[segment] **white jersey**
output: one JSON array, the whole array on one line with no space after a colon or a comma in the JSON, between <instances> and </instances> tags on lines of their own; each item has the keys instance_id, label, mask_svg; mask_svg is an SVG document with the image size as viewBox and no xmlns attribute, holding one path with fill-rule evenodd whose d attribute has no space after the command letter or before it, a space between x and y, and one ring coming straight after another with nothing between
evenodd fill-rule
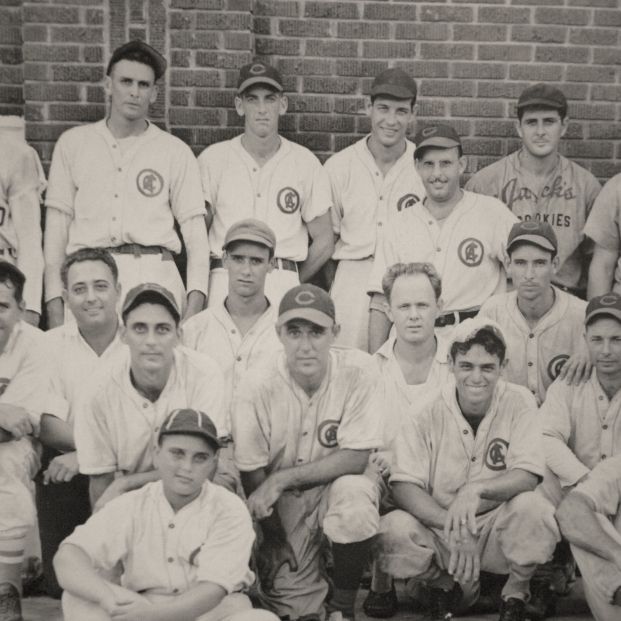
<instances>
[{"instance_id":1,"label":"white jersey","mask_svg":"<svg viewBox=\"0 0 621 621\"><path fill-rule=\"evenodd\" d=\"M146 472L153 468L153 451L161 424L172 411L179 408L190 408L204 412L212 419L220 436L227 435L226 418L223 405L224 379L216 364L208 357L181 346L175 348L173 365L166 385L156 401L152 402L141 395L132 384L130 377L130 348L125 348L97 373L92 382L87 385L78 400L79 408L75 417L75 439L80 470L83 474L96 475L120 471L126 473Z\"/></svg>"},{"instance_id":2,"label":"white jersey","mask_svg":"<svg viewBox=\"0 0 621 621\"><path fill-rule=\"evenodd\" d=\"M503 264L506 243L511 227L519 220L499 200L482 195L464 191L461 199L440 226L422 202L406 209L389 221L377 251L368 287L369 293L382 293L381 282L386 269L397 262L429 262L433 264L442 279L442 291L443 309L448 312L479 308L492 294L506 290L506 279Z\"/></svg>"},{"instance_id":3,"label":"white jersey","mask_svg":"<svg viewBox=\"0 0 621 621\"><path fill-rule=\"evenodd\" d=\"M584 323L586 302L555 287L554 292L555 299L552 307L531 329L518 306L516 291L493 296L482 305L478 315L488 317L500 325L507 344L507 365L504 371L505 378L509 381L526 387L534 394L539 404L543 402L548 388L558 375L565 361L580 349L585 347L584 334Z\"/></svg>"},{"instance_id":4,"label":"white jersey","mask_svg":"<svg viewBox=\"0 0 621 621\"><path fill-rule=\"evenodd\" d=\"M243 146L241 135L230 140L214 144L204 150L198 158L203 182L204 198L210 205L213 213L213 221L209 231L209 245L214 256L221 256L226 231L237 221L247 218L256 218L268 224L274 232L277 242L274 256L301 262L306 259L308 250L308 235L306 224L327 212L331 203L329 182L325 171L316 157L307 149L280 136L280 148L263 166L259 166Z\"/></svg>"},{"instance_id":5,"label":"white jersey","mask_svg":"<svg viewBox=\"0 0 621 621\"><path fill-rule=\"evenodd\" d=\"M336 243L333 260L357 260L373 256L376 248L376 241L384 226L393 215L411 207L422 200L425 195L424 187L416 170L413 156L415 145L406 139L406 150L385 175L379 169L374 157L368 147L368 135L357 142L330 157L325 164L331 185L333 201L331 211L333 230L339 237Z\"/></svg>"}]
</instances>

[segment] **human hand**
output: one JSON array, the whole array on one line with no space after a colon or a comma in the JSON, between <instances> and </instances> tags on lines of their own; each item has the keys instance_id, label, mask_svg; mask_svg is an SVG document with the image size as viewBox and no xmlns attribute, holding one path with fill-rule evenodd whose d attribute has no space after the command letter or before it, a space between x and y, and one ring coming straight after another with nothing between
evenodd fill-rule
<instances>
[{"instance_id":1,"label":"human hand","mask_svg":"<svg viewBox=\"0 0 621 621\"><path fill-rule=\"evenodd\" d=\"M247 503L248 508L252 516L259 520L265 519L271 515L273 510L273 506L277 501L285 490L277 473L273 473L249 496Z\"/></svg>"},{"instance_id":2,"label":"human hand","mask_svg":"<svg viewBox=\"0 0 621 621\"><path fill-rule=\"evenodd\" d=\"M573 385L577 386L587 381L590 377L593 366L590 359L586 353L580 352L576 352L565 361L560 370L557 377L564 381L569 385Z\"/></svg>"},{"instance_id":3,"label":"human hand","mask_svg":"<svg viewBox=\"0 0 621 621\"><path fill-rule=\"evenodd\" d=\"M288 564L290 572L296 572L298 569L297 560L294 552L291 546L287 540L281 541L275 541L271 539L265 539L260 547L257 557L257 567L259 579L262 589L269 592L273 587L274 579L283 565Z\"/></svg>"},{"instance_id":4,"label":"human hand","mask_svg":"<svg viewBox=\"0 0 621 621\"><path fill-rule=\"evenodd\" d=\"M76 451L72 451L56 457L51 461L43 475L43 480L44 486L50 483L55 483L70 482L79 471Z\"/></svg>"},{"instance_id":5,"label":"human hand","mask_svg":"<svg viewBox=\"0 0 621 621\"><path fill-rule=\"evenodd\" d=\"M444 537L448 542L452 532L459 540L463 527L467 527L471 534L475 536L477 535L476 515L480 504L480 494L478 486L473 483L467 483L458 492L455 498L448 509L444 527Z\"/></svg>"},{"instance_id":6,"label":"human hand","mask_svg":"<svg viewBox=\"0 0 621 621\"><path fill-rule=\"evenodd\" d=\"M29 415L23 407L7 404L0 404L0 427L11 434L14 439L18 440L24 437L35 433L35 427L32 422Z\"/></svg>"},{"instance_id":7,"label":"human hand","mask_svg":"<svg viewBox=\"0 0 621 621\"><path fill-rule=\"evenodd\" d=\"M479 552L477 546L478 539L471 534L465 526L463 526L458 538L455 532L452 532L449 541L450 559L449 557L448 573L454 577L455 581L463 585L471 583L475 583L479 580L480 568L480 561Z\"/></svg>"},{"instance_id":8,"label":"human hand","mask_svg":"<svg viewBox=\"0 0 621 621\"><path fill-rule=\"evenodd\" d=\"M117 479L116 479L107 487L103 493L96 502L92 512L96 512L102 508L106 504L113 499L119 496L125 492L124 482L122 477Z\"/></svg>"}]
</instances>

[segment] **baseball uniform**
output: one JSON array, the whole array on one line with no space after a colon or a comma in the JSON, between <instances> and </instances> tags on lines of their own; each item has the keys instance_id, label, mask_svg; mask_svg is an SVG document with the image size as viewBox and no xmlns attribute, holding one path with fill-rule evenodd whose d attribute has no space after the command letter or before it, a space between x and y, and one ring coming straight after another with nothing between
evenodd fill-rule
<instances>
[{"instance_id":1,"label":"baseball uniform","mask_svg":"<svg viewBox=\"0 0 621 621\"><path fill-rule=\"evenodd\" d=\"M574 289L583 289L587 273L583 269L586 259L583 230L590 211L601 187L594 175L582 167L559 154L556 167L551 171L543 184L526 172L521 165L521 149L477 172L465 185L468 190L496 197L502 201L521 219L536 219L551 223L558 239L560 268L555 277L555 284Z\"/></svg>"},{"instance_id":2,"label":"baseball uniform","mask_svg":"<svg viewBox=\"0 0 621 621\"><path fill-rule=\"evenodd\" d=\"M125 292L141 282L157 282L173 292L181 308L185 298L183 284L171 255L181 251L181 242L174 228L175 219L181 227L188 251L187 289L207 293L208 252L203 225L204 207L198 165L189 147L180 140L150 123L143 134L119 140L114 137L103 120L96 123L72 128L61 135L54 150L46 199L46 208L61 212L69 221L67 248L62 250L67 254L81 247L106 247L114 253L119 270L119 280ZM61 275L48 266L46 277L46 301L60 296L62 291ZM50 252L56 254L60 249L50 248Z\"/></svg>"},{"instance_id":3,"label":"baseball uniform","mask_svg":"<svg viewBox=\"0 0 621 621\"><path fill-rule=\"evenodd\" d=\"M253 471L264 468L272 472L319 460L340 449L366 450L380 447L382 442L379 408L375 405L377 378L377 371L370 356L356 350L332 348L328 371L319 389L310 398L291 376L284 355L279 355L269 366L248 375L232 412L233 433L235 441L235 460L240 471ZM305 614L316 614L321 611L328 592L328 585L320 569L321 531L334 543L351 543L366 540L376 533L379 519L376 508L377 494L375 481L361 475L348 475L337 478L329 485L283 493L276 504L288 541L296 556L299 571L291 572L286 565L279 570L271 590L261 592L262 603L280 616L289 615L293 620Z\"/></svg>"},{"instance_id":4,"label":"baseball uniform","mask_svg":"<svg viewBox=\"0 0 621 621\"><path fill-rule=\"evenodd\" d=\"M493 296L482 305L478 315L488 317L500 325L507 344L507 365L504 371L505 378L509 381L527 387L536 398L539 405L544 401L548 387L556 378L566 360L573 354L585 346L584 337L584 321L586 302L555 287L554 292L554 303L548 312L531 329L518 306L517 291Z\"/></svg>"},{"instance_id":5,"label":"baseball uniform","mask_svg":"<svg viewBox=\"0 0 621 621\"><path fill-rule=\"evenodd\" d=\"M40 196L46 185L44 173L37 152L24 142L0 133L0 259L16 264L26 277L24 289L24 298L27 309L39 313L41 309L43 270L44 266L42 248Z\"/></svg>"},{"instance_id":6,"label":"baseball uniform","mask_svg":"<svg viewBox=\"0 0 621 621\"><path fill-rule=\"evenodd\" d=\"M455 382L452 378L443 387L440 395L421 410L418 416L406 420L393 445L394 461L390 482L407 482L421 487L442 507L449 508L459 489L469 482L496 478L511 470L519 469L542 477L544 465L541 448L541 433L537 421L535 400L525 388L499 380L489 410L481 421L475 436L457 403ZM549 560L559 537L553 506L542 497L530 492L519 494L490 511L477 515L478 541L482 570L510 575L502 592L505 598L529 593L528 583L537 563ZM449 554L441 530L427 527L407 511L397 510L382 517L376 547L376 559L380 569L398 578L414 578L433 584L448 567Z\"/></svg>"},{"instance_id":7,"label":"baseball uniform","mask_svg":"<svg viewBox=\"0 0 621 621\"><path fill-rule=\"evenodd\" d=\"M614 251L617 255L621 255L620 245L621 228L620 224L621 202L621 173L616 175L606 183L597 197L587 220L583 233L598 245L608 250ZM612 290L621 294L621 259L617 261Z\"/></svg>"},{"instance_id":8,"label":"baseball uniform","mask_svg":"<svg viewBox=\"0 0 621 621\"><path fill-rule=\"evenodd\" d=\"M597 465L586 480L576 487L576 492L585 496L593 502L597 516L604 531L621 545L621 454ZM620 608L611 604L614 594L621 586L621 571L618 566L582 548L572 545L572 551L581 571L587 601L596 621L615 621L619 619Z\"/></svg>"},{"instance_id":9,"label":"baseball uniform","mask_svg":"<svg viewBox=\"0 0 621 621\"><path fill-rule=\"evenodd\" d=\"M505 290L506 278L502 262L509 231L517 219L499 200L479 194L464 191L461 199L441 224L433 217L422 202L402 211L388 222L376 253L368 287L369 293L382 293L381 280L387 268L398 262L429 262L433 264L442 280L443 311L449 312L476 309L493 294Z\"/></svg>"},{"instance_id":10,"label":"baseball uniform","mask_svg":"<svg viewBox=\"0 0 621 621\"><path fill-rule=\"evenodd\" d=\"M140 594L153 604L164 603L202 582L209 582L222 587L227 594L219 606L196 620L215 621L226 618L236 619L235 613L252 608L248 598L238 592L252 583L253 575L248 566L254 535L250 516L241 499L219 486L206 482L199 496L176 513L165 497L162 483L158 481L113 499L64 541L62 545L75 545L85 553L98 571L108 572L121 565L121 583L123 587ZM111 619L99 606L66 592L63 598L63 612L67 621L104 620Z\"/></svg>"},{"instance_id":11,"label":"baseball uniform","mask_svg":"<svg viewBox=\"0 0 621 621\"><path fill-rule=\"evenodd\" d=\"M259 166L242 145L242 135L230 140L214 144L203 151L198 159L203 182L204 198L211 206L213 220L209 232L209 245L214 257L220 258L226 232L233 223L246 218L256 218L268 224L276 235L277 243L275 253L277 268L266 277L266 296L277 306L286 291L299 283L297 269L291 262L305 261L308 250L308 234L306 224L327 212L331 203L329 180L319 160L307 149L280 136L280 148L263 166ZM228 278L224 268L218 267L212 270L208 301L209 306L222 304L228 290Z\"/></svg>"},{"instance_id":12,"label":"baseball uniform","mask_svg":"<svg viewBox=\"0 0 621 621\"><path fill-rule=\"evenodd\" d=\"M329 158L325 164L332 190L331 219L334 233L339 236L332 259L339 262L330 294L336 306L337 320L342 326L337 343L367 351L368 331L368 300L366 289L378 238L384 226L393 215L411 207L422 200L426 193L414 165L414 144L406 139L406 150L385 175L380 170L368 146L369 135Z\"/></svg>"}]
</instances>

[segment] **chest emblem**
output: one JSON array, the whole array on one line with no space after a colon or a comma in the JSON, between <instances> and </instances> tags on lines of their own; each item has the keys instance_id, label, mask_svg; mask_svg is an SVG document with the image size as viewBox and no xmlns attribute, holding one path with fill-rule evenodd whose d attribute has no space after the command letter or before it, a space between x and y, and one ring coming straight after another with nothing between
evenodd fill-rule
<instances>
[{"instance_id":1,"label":"chest emblem","mask_svg":"<svg viewBox=\"0 0 621 621\"><path fill-rule=\"evenodd\" d=\"M400 212L404 209L414 206L416 203L420 202L420 198L416 194L408 193L399 198L397 205L397 211Z\"/></svg>"},{"instance_id":2,"label":"chest emblem","mask_svg":"<svg viewBox=\"0 0 621 621\"><path fill-rule=\"evenodd\" d=\"M553 357L550 361L547 366L547 373L550 379L553 381L557 378L562 368L569 357L569 355L565 354L560 354Z\"/></svg>"},{"instance_id":3,"label":"chest emblem","mask_svg":"<svg viewBox=\"0 0 621 621\"><path fill-rule=\"evenodd\" d=\"M317 432L317 437L320 444L327 448L333 448L337 446L337 433L339 425L339 421L333 420L324 420L319 426Z\"/></svg>"},{"instance_id":4,"label":"chest emblem","mask_svg":"<svg viewBox=\"0 0 621 621\"><path fill-rule=\"evenodd\" d=\"M484 248L482 243L478 239L470 237L463 240L459 245L457 252L460 261L465 265L469 267L475 267L480 265L484 257Z\"/></svg>"},{"instance_id":5,"label":"chest emblem","mask_svg":"<svg viewBox=\"0 0 621 621\"><path fill-rule=\"evenodd\" d=\"M151 169L143 169L138 174L136 178L136 185L140 193L149 198L155 197L161 193L164 186L163 178L159 173Z\"/></svg>"},{"instance_id":6,"label":"chest emblem","mask_svg":"<svg viewBox=\"0 0 621 621\"><path fill-rule=\"evenodd\" d=\"M508 442L501 438L494 438L489 444L486 454L485 463L488 468L495 471L506 470L506 458L508 450Z\"/></svg>"},{"instance_id":7,"label":"chest emblem","mask_svg":"<svg viewBox=\"0 0 621 621\"><path fill-rule=\"evenodd\" d=\"M285 187L278 192L277 199L277 206L284 214L292 214L300 207L300 194L293 188L289 187Z\"/></svg>"}]
</instances>

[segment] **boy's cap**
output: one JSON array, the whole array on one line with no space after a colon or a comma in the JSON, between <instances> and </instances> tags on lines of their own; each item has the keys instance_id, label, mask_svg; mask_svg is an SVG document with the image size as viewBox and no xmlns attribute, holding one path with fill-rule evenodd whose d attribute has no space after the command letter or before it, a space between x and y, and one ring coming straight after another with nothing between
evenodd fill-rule
<instances>
[{"instance_id":1,"label":"boy's cap","mask_svg":"<svg viewBox=\"0 0 621 621\"><path fill-rule=\"evenodd\" d=\"M334 302L326 291L312 284L302 284L291 289L285 294L280 303L277 324L278 328L294 319L303 319L323 327L330 327L334 325L336 316Z\"/></svg>"},{"instance_id":2,"label":"boy's cap","mask_svg":"<svg viewBox=\"0 0 621 621\"><path fill-rule=\"evenodd\" d=\"M216 428L213 422L208 415L201 411L187 408L173 410L165 420L159 431L158 438L158 443L164 435L181 434L200 436L205 439L211 446L217 450L221 447Z\"/></svg>"},{"instance_id":3,"label":"boy's cap","mask_svg":"<svg viewBox=\"0 0 621 621\"><path fill-rule=\"evenodd\" d=\"M250 218L238 221L231 226L226 233L223 247L225 250L230 243L237 241L247 241L257 243L263 245L272 250L276 247L276 236L272 229L265 223L256 219Z\"/></svg>"},{"instance_id":4,"label":"boy's cap","mask_svg":"<svg viewBox=\"0 0 621 621\"><path fill-rule=\"evenodd\" d=\"M109 75L114 64L125 58L135 52L140 52L148 55L152 61L151 67L153 68L156 81L165 73L167 66L167 62L163 55L158 52L157 50L141 40L133 40L115 49L110 59L107 67L106 74Z\"/></svg>"},{"instance_id":5,"label":"boy's cap","mask_svg":"<svg viewBox=\"0 0 621 621\"><path fill-rule=\"evenodd\" d=\"M621 296L612 292L604 295L595 297L588 303L585 314L585 324L587 324L595 317L599 315L606 315L611 316L620 321L621 321Z\"/></svg>"},{"instance_id":6,"label":"boy's cap","mask_svg":"<svg viewBox=\"0 0 621 621\"><path fill-rule=\"evenodd\" d=\"M558 243L556 235L552 227L549 223L532 220L524 220L513 225L509 234L507 246L507 252L509 252L513 246L520 242L527 242L537 246L545 250L556 253L558 249Z\"/></svg>"},{"instance_id":7,"label":"boy's cap","mask_svg":"<svg viewBox=\"0 0 621 621\"><path fill-rule=\"evenodd\" d=\"M539 83L526 88L521 94L516 105L518 110L525 107L532 106L543 106L555 109L562 110L567 108L567 101L565 96L562 91L555 87L544 83Z\"/></svg>"},{"instance_id":8,"label":"boy's cap","mask_svg":"<svg viewBox=\"0 0 621 621\"><path fill-rule=\"evenodd\" d=\"M398 68L389 68L377 75L373 82L370 92L371 96L386 95L401 99L416 99L417 93L417 86L415 81L404 71Z\"/></svg>"},{"instance_id":9,"label":"boy's cap","mask_svg":"<svg viewBox=\"0 0 621 621\"><path fill-rule=\"evenodd\" d=\"M461 140L455 129L448 125L440 124L425 127L417 132L414 141L416 146L413 157L417 158L423 149L430 147L450 148L454 147L461 146Z\"/></svg>"},{"instance_id":10,"label":"boy's cap","mask_svg":"<svg viewBox=\"0 0 621 621\"><path fill-rule=\"evenodd\" d=\"M283 80L281 75L278 70L264 62L256 61L245 65L240 70L237 87L237 93L240 94L249 87L255 84L266 84L271 86L280 92L283 92Z\"/></svg>"},{"instance_id":11,"label":"boy's cap","mask_svg":"<svg viewBox=\"0 0 621 621\"><path fill-rule=\"evenodd\" d=\"M493 333L506 345L506 341L500 325L494 321L485 317L478 316L466 319L455 327L451 334L449 344L449 348L455 343L465 343L476 336L481 330L485 329L489 330Z\"/></svg>"},{"instance_id":12,"label":"boy's cap","mask_svg":"<svg viewBox=\"0 0 621 621\"><path fill-rule=\"evenodd\" d=\"M146 297L156 297L167 307L178 322L181 316L179 308L174 296L168 289L156 283L143 283L131 289L125 298L122 309L122 316L124 317Z\"/></svg>"}]
</instances>

